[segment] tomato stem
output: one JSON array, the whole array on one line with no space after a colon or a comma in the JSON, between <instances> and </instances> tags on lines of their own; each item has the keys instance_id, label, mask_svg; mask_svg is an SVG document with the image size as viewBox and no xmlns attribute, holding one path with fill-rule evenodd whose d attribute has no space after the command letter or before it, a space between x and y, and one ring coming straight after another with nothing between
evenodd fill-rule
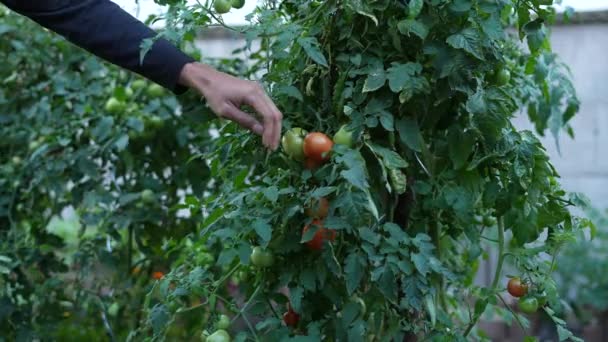
<instances>
[{"instance_id":1,"label":"tomato stem","mask_svg":"<svg viewBox=\"0 0 608 342\"><path fill-rule=\"evenodd\" d=\"M499 217L497 226L498 232L498 245L499 253L496 268L495 275L491 287L491 292L496 292L498 284L500 278L505 257L505 252L504 223L504 219L501 217ZM487 301L483 309L475 315L467 327L464 333L464 337L467 337L485 310L485 307L487 307Z\"/></svg>"}]
</instances>

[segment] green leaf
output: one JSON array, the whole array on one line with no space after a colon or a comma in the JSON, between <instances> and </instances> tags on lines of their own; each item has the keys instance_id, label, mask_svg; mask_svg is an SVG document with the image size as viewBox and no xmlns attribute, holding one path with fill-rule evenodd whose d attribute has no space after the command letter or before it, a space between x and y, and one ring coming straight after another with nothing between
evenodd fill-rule
<instances>
[{"instance_id":1,"label":"green leaf","mask_svg":"<svg viewBox=\"0 0 608 342\"><path fill-rule=\"evenodd\" d=\"M347 290L349 295L353 294L358 288L363 277L365 270L365 260L360 254L354 253L349 254L345 262L346 284Z\"/></svg>"},{"instance_id":2,"label":"green leaf","mask_svg":"<svg viewBox=\"0 0 608 342\"><path fill-rule=\"evenodd\" d=\"M383 86L386 82L386 75L384 67L380 61L377 61L371 65L368 72L368 76L364 84L363 92L372 92L377 90Z\"/></svg>"},{"instance_id":3,"label":"green leaf","mask_svg":"<svg viewBox=\"0 0 608 342\"><path fill-rule=\"evenodd\" d=\"M363 0L349 0L346 4L346 5L359 14L365 16L369 18L374 22L377 27L379 23L378 20L375 15L374 17L373 11L369 8L368 3L367 1Z\"/></svg>"},{"instance_id":4,"label":"green leaf","mask_svg":"<svg viewBox=\"0 0 608 342\"><path fill-rule=\"evenodd\" d=\"M466 28L458 33L450 36L447 38L446 42L453 47L457 49L461 49L476 57L477 59L484 60L483 52L481 44L481 39L479 35L479 31L472 28Z\"/></svg>"},{"instance_id":5,"label":"green leaf","mask_svg":"<svg viewBox=\"0 0 608 342\"><path fill-rule=\"evenodd\" d=\"M425 24L420 21L412 19L406 19L399 22L397 27L400 33L409 37L411 33L417 36L424 41L427 36L429 32L429 28Z\"/></svg>"},{"instance_id":6,"label":"green leaf","mask_svg":"<svg viewBox=\"0 0 608 342\"><path fill-rule=\"evenodd\" d=\"M435 326L436 322L436 308L434 300L432 296L431 295L427 295L424 299L425 301L425 305L428 313L430 317L432 326Z\"/></svg>"},{"instance_id":7,"label":"green leaf","mask_svg":"<svg viewBox=\"0 0 608 342\"><path fill-rule=\"evenodd\" d=\"M408 18L415 19L421 12L424 4L424 0L410 0L408 4Z\"/></svg>"},{"instance_id":8,"label":"green leaf","mask_svg":"<svg viewBox=\"0 0 608 342\"><path fill-rule=\"evenodd\" d=\"M414 265L417 270L421 275L425 276L430 272L430 268L428 262L428 260L426 256L420 253L412 253L411 256L411 260L414 264Z\"/></svg>"},{"instance_id":9,"label":"green leaf","mask_svg":"<svg viewBox=\"0 0 608 342\"><path fill-rule=\"evenodd\" d=\"M163 332L167 325L170 319L170 315L166 307L163 304L154 306L150 313L150 322L152 326L155 335L159 335Z\"/></svg>"},{"instance_id":10,"label":"green leaf","mask_svg":"<svg viewBox=\"0 0 608 342\"><path fill-rule=\"evenodd\" d=\"M129 138L128 134L122 134L114 143L114 145L119 152L122 151L127 147L129 142Z\"/></svg>"},{"instance_id":11,"label":"green leaf","mask_svg":"<svg viewBox=\"0 0 608 342\"><path fill-rule=\"evenodd\" d=\"M254 221L252 225L255 231L260 238L262 247L266 247L271 239L272 235L272 227L265 220L261 219L256 219L258 220Z\"/></svg>"},{"instance_id":12,"label":"green leaf","mask_svg":"<svg viewBox=\"0 0 608 342\"><path fill-rule=\"evenodd\" d=\"M473 3L469 0L454 0L449 6L450 10L454 12L468 12L471 8Z\"/></svg>"},{"instance_id":13,"label":"green leaf","mask_svg":"<svg viewBox=\"0 0 608 342\"><path fill-rule=\"evenodd\" d=\"M294 86L290 85L279 85L277 88L277 94L282 95L286 95L290 97L294 98L300 101L304 101L303 96L299 89Z\"/></svg>"},{"instance_id":14,"label":"green leaf","mask_svg":"<svg viewBox=\"0 0 608 342\"><path fill-rule=\"evenodd\" d=\"M473 151L473 148L476 142L476 136L473 131L468 130L463 132L456 129L452 130L448 136L448 142L449 156L453 163L455 169L460 169L465 166L469 157Z\"/></svg>"},{"instance_id":15,"label":"green leaf","mask_svg":"<svg viewBox=\"0 0 608 342\"><path fill-rule=\"evenodd\" d=\"M92 134L97 140L102 141L106 139L110 136L114 121L113 117L105 116L107 117L103 117L91 132Z\"/></svg>"},{"instance_id":16,"label":"green leaf","mask_svg":"<svg viewBox=\"0 0 608 342\"><path fill-rule=\"evenodd\" d=\"M305 51L310 58L317 63L323 66L328 67L327 61L320 49L319 44L316 38L312 37L298 37L297 42Z\"/></svg>"},{"instance_id":17,"label":"green leaf","mask_svg":"<svg viewBox=\"0 0 608 342\"><path fill-rule=\"evenodd\" d=\"M388 70L387 77L389 81L389 86L392 91L396 93L401 92L400 100L402 104L418 93L426 93L429 89L429 84L426 78L418 75L422 72L422 66L417 63L408 63L404 64L394 63Z\"/></svg>"},{"instance_id":18,"label":"green leaf","mask_svg":"<svg viewBox=\"0 0 608 342\"><path fill-rule=\"evenodd\" d=\"M272 187L265 188L263 191L264 196L271 202L273 202L273 203L277 201L279 195L279 191L278 187L274 186L270 186Z\"/></svg>"},{"instance_id":19,"label":"green leaf","mask_svg":"<svg viewBox=\"0 0 608 342\"><path fill-rule=\"evenodd\" d=\"M413 118L409 117L405 117L398 120L396 124L396 128L400 138L401 142L403 143L411 149L417 152L420 152L422 148L422 137L418 125L417 121Z\"/></svg>"},{"instance_id":20,"label":"green leaf","mask_svg":"<svg viewBox=\"0 0 608 342\"><path fill-rule=\"evenodd\" d=\"M407 168L408 164L397 152L373 143L367 143L366 145L376 154L380 156L382 159L383 164L386 168L391 169Z\"/></svg>"}]
</instances>

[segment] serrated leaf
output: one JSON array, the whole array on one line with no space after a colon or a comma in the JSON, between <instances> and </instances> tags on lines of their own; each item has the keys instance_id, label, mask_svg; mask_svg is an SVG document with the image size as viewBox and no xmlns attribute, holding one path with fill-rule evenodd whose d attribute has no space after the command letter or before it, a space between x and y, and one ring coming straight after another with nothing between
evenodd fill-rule
<instances>
[{"instance_id":1,"label":"serrated leaf","mask_svg":"<svg viewBox=\"0 0 608 342\"><path fill-rule=\"evenodd\" d=\"M318 64L323 66L328 67L327 60L322 52L319 47L319 44L316 38L312 37L298 37L297 42L305 51L310 58Z\"/></svg>"},{"instance_id":2,"label":"serrated leaf","mask_svg":"<svg viewBox=\"0 0 608 342\"><path fill-rule=\"evenodd\" d=\"M382 163L386 168L390 169L394 169L407 168L408 164L398 153L385 147L372 143L365 144L376 154L381 157Z\"/></svg>"},{"instance_id":3,"label":"serrated leaf","mask_svg":"<svg viewBox=\"0 0 608 342\"><path fill-rule=\"evenodd\" d=\"M484 60L483 52L481 44L481 39L478 31L472 28L467 28L457 33L452 35L447 38L446 42L453 47L457 49L461 49L476 57L477 59Z\"/></svg>"},{"instance_id":4,"label":"serrated leaf","mask_svg":"<svg viewBox=\"0 0 608 342\"><path fill-rule=\"evenodd\" d=\"M400 33L409 37L411 33L417 36L423 40L428 36L429 30L425 24L420 21L412 19L405 19L398 23L397 27Z\"/></svg>"},{"instance_id":5,"label":"serrated leaf","mask_svg":"<svg viewBox=\"0 0 608 342\"><path fill-rule=\"evenodd\" d=\"M283 94L296 99L300 101L304 101L303 96L299 89L291 85L279 85L277 89L277 94Z\"/></svg>"}]
</instances>

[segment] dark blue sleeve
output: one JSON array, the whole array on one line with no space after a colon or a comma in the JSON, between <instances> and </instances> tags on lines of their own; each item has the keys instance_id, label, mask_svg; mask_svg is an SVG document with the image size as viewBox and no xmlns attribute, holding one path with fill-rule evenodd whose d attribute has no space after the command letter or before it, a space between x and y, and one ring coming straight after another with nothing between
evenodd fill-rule
<instances>
[{"instance_id":1,"label":"dark blue sleeve","mask_svg":"<svg viewBox=\"0 0 608 342\"><path fill-rule=\"evenodd\" d=\"M140 47L143 40L155 36L154 31L109 0L49 0L45 1L5 0L0 0L11 9L28 17L43 26L63 36L73 43L114 64L139 74L177 93L181 93L187 89L177 84L183 65L195 61L165 39L158 39L146 56L140 64Z\"/></svg>"}]
</instances>

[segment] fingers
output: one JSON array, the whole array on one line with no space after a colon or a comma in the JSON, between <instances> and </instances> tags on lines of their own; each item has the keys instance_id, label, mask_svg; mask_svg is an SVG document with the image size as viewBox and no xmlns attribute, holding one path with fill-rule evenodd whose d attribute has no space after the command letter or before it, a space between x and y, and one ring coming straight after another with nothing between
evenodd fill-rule
<instances>
[{"instance_id":1,"label":"fingers","mask_svg":"<svg viewBox=\"0 0 608 342\"><path fill-rule=\"evenodd\" d=\"M247 129L255 133L255 134L262 135L264 128L257 119L250 115L242 111L234 106L230 104L226 104L226 107L222 111L222 117L223 117L237 123L242 127Z\"/></svg>"},{"instance_id":2,"label":"fingers","mask_svg":"<svg viewBox=\"0 0 608 342\"><path fill-rule=\"evenodd\" d=\"M263 124L263 132L262 136L264 145L267 146L273 150L277 149L279 144L282 125L282 114L266 94L260 85L254 82L254 87L249 96L248 95L245 99L246 104L251 105L262 118Z\"/></svg>"}]
</instances>

